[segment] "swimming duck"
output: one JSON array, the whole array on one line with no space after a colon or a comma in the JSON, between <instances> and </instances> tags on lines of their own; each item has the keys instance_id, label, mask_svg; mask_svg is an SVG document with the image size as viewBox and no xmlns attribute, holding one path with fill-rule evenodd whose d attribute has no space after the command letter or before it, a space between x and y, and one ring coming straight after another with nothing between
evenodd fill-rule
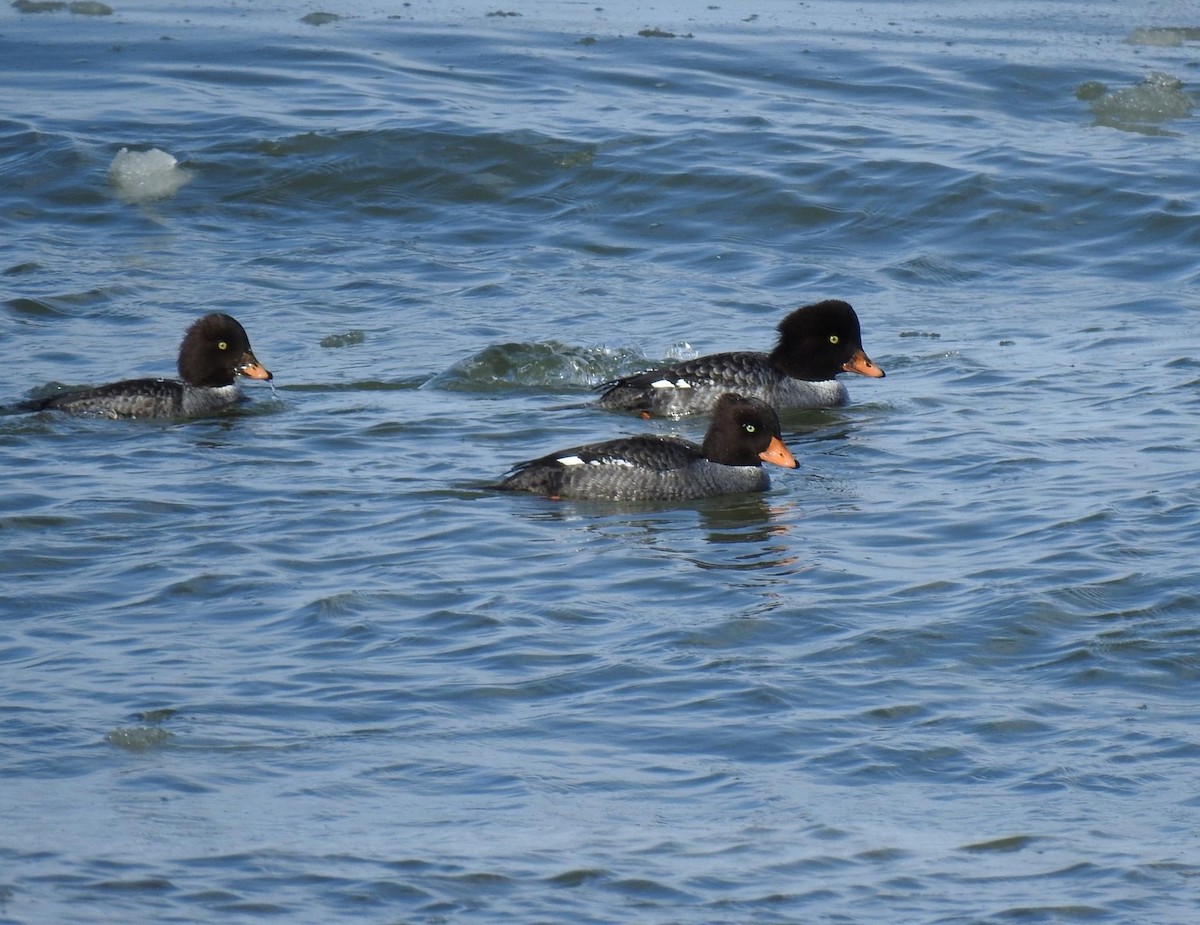
<instances>
[{"instance_id":1,"label":"swimming duck","mask_svg":"<svg viewBox=\"0 0 1200 925\"><path fill-rule=\"evenodd\" d=\"M715 403L712 420L702 445L672 436L638 435L575 447L519 464L499 484L488 486L497 490L533 492L556 499L633 500L686 500L718 495L767 490L770 482L760 463L764 461L792 469L798 464L782 441L778 417L772 408L761 400L730 393L722 395Z\"/></svg>"},{"instance_id":2,"label":"swimming duck","mask_svg":"<svg viewBox=\"0 0 1200 925\"><path fill-rule=\"evenodd\" d=\"M92 388L72 390L25 402L20 406L25 410L56 410L74 414L112 418L180 417L206 414L229 407L244 397L235 379L238 375L261 380L272 380L272 375L254 356L245 330L237 320L226 314L214 313L199 319L188 328L180 347L178 361L179 379L149 378L120 381Z\"/></svg>"},{"instance_id":3,"label":"swimming duck","mask_svg":"<svg viewBox=\"0 0 1200 925\"><path fill-rule=\"evenodd\" d=\"M641 412L643 416L677 417L710 411L722 394L732 391L762 399L778 410L831 407L845 403L849 397L844 385L835 378L840 372L853 372L879 379L886 374L869 359L862 346L859 319L850 304L840 300L827 300L796 309L780 322L778 343L770 353L742 351L717 354L665 365L642 373L600 384L597 405L608 410Z\"/></svg>"}]
</instances>

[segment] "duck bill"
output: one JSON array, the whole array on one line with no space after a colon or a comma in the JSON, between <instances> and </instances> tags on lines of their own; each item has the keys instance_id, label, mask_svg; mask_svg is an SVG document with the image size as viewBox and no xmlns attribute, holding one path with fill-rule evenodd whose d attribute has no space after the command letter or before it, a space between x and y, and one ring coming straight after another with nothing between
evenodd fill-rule
<instances>
[{"instance_id":1,"label":"duck bill","mask_svg":"<svg viewBox=\"0 0 1200 925\"><path fill-rule=\"evenodd\" d=\"M842 367L843 371L856 373L873 378L881 378L885 376L884 370L873 363L862 349L858 349Z\"/></svg>"},{"instance_id":2,"label":"duck bill","mask_svg":"<svg viewBox=\"0 0 1200 925\"><path fill-rule=\"evenodd\" d=\"M761 460L786 468L795 468L799 465L791 453L779 437L772 437L771 441L766 450L758 454Z\"/></svg>"},{"instance_id":3,"label":"duck bill","mask_svg":"<svg viewBox=\"0 0 1200 925\"><path fill-rule=\"evenodd\" d=\"M236 368L237 373L248 378L267 381L272 380L273 376L255 357L252 352L247 351L243 356L239 364Z\"/></svg>"}]
</instances>

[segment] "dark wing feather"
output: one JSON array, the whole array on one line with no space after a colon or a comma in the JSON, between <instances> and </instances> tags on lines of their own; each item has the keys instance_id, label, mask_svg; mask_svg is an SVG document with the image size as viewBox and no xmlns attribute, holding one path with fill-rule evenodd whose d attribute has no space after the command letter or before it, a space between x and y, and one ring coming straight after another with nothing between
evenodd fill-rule
<instances>
[{"instance_id":1,"label":"dark wing feather","mask_svg":"<svg viewBox=\"0 0 1200 925\"><path fill-rule=\"evenodd\" d=\"M576 486L581 478L587 481L620 480L637 472L666 472L684 469L704 457L700 447L688 441L668 436L640 435L570 448L517 464L501 483L492 487L505 490L528 491L554 496L561 495L565 482Z\"/></svg>"},{"instance_id":2,"label":"dark wing feather","mask_svg":"<svg viewBox=\"0 0 1200 925\"><path fill-rule=\"evenodd\" d=\"M563 466L559 460L566 458L579 458L585 464L630 466L659 471L683 468L703 456L699 446L688 441L668 436L640 435L616 439L553 454L545 458Z\"/></svg>"},{"instance_id":3,"label":"dark wing feather","mask_svg":"<svg viewBox=\"0 0 1200 925\"><path fill-rule=\"evenodd\" d=\"M25 403L28 410L56 410L71 414L86 415L115 418L160 416L179 412L182 406L183 386L179 381L164 379L142 379L118 382L92 388L64 392Z\"/></svg>"},{"instance_id":4,"label":"dark wing feather","mask_svg":"<svg viewBox=\"0 0 1200 925\"><path fill-rule=\"evenodd\" d=\"M689 393L708 406L715 400L713 396L729 391L752 394L760 391L778 377L766 353L752 352L733 352L712 355L666 365L641 373L603 383L596 388L601 392L597 404L611 410L650 411L661 401L687 404ZM687 383L687 387L677 386L679 382ZM666 387L660 383L672 383Z\"/></svg>"},{"instance_id":5,"label":"dark wing feather","mask_svg":"<svg viewBox=\"0 0 1200 925\"><path fill-rule=\"evenodd\" d=\"M629 466L662 471L684 467L703 456L700 446L676 437L649 435L638 435L570 448L519 464L514 468L514 472L535 467L548 467L558 469L569 469L579 465L616 466Z\"/></svg>"}]
</instances>

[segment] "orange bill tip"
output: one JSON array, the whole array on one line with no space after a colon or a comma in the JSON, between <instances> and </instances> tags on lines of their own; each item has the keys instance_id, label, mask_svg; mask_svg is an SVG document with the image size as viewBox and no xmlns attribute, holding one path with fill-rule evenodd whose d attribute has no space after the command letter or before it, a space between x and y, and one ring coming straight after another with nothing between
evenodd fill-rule
<instances>
[{"instance_id":1,"label":"orange bill tip","mask_svg":"<svg viewBox=\"0 0 1200 925\"><path fill-rule=\"evenodd\" d=\"M873 378L883 378L885 374L884 370L873 363L862 349L858 349L844 365L842 369L847 372L852 372Z\"/></svg>"},{"instance_id":2,"label":"orange bill tip","mask_svg":"<svg viewBox=\"0 0 1200 925\"><path fill-rule=\"evenodd\" d=\"M259 380L268 381L273 380L273 375L256 359L252 353L247 352L243 357L241 362L237 368L237 372L246 377Z\"/></svg>"},{"instance_id":3,"label":"orange bill tip","mask_svg":"<svg viewBox=\"0 0 1200 925\"><path fill-rule=\"evenodd\" d=\"M759 458L764 461L787 468L797 468L798 464L794 457L779 437L772 437L771 441L766 450L759 454Z\"/></svg>"}]
</instances>

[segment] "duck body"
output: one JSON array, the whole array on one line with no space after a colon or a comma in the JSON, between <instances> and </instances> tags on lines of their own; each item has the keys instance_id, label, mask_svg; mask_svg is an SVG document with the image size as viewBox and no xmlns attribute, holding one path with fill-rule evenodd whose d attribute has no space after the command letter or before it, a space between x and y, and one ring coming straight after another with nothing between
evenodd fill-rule
<instances>
[{"instance_id":1,"label":"duck body","mask_svg":"<svg viewBox=\"0 0 1200 925\"><path fill-rule=\"evenodd\" d=\"M675 436L638 435L574 447L519 464L493 489L528 492L556 498L625 501L663 500L678 501L745 492L765 491L771 483L761 464L764 460L793 469L797 462L781 441L777 415L761 400L726 393L715 403L713 420L702 446Z\"/></svg>"},{"instance_id":2,"label":"duck body","mask_svg":"<svg viewBox=\"0 0 1200 925\"><path fill-rule=\"evenodd\" d=\"M756 397L777 409L808 409L840 406L848 401L848 390L839 380L832 378L812 381L792 378L773 365L768 353L743 351L711 355L669 365L604 384L597 405L607 410L640 412L648 416L677 418L711 412L720 395L730 392Z\"/></svg>"},{"instance_id":3,"label":"duck body","mask_svg":"<svg viewBox=\"0 0 1200 925\"><path fill-rule=\"evenodd\" d=\"M245 396L237 383L215 387L197 387L179 380L158 378L127 380L92 388L73 390L25 403L26 410L53 410L75 415L108 418L160 418L200 416L222 410L244 400Z\"/></svg>"},{"instance_id":4,"label":"duck body","mask_svg":"<svg viewBox=\"0 0 1200 925\"><path fill-rule=\"evenodd\" d=\"M228 314L210 314L198 320L187 331L180 347L178 362L179 379L151 378L125 380L96 387L66 391L25 402L20 406L24 410L38 411L51 410L77 415L108 418L162 418L199 416L226 409L245 399L236 376L267 380L273 375L254 357L245 328Z\"/></svg>"},{"instance_id":5,"label":"duck body","mask_svg":"<svg viewBox=\"0 0 1200 925\"><path fill-rule=\"evenodd\" d=\"M780 323L778 344L770 353L745 351L716 354L671 364L602 384L596 405L607 410L640 412L645 416L679 417L712 411L720 395L730 391L760 399L778 410L835 407L848 401L848 391L836 377L840 372L854 372L874 378L884 377L884 371L869 360L862 346L860 324L851 305L839 300L828 300L796 309Z\"/></svg>"},{"instance_id":6,"label":"duck body","mask_svg":"<svg viewBox=\"0 0 1200 925\"><path fill-rule=\"evenodd\" d=\"M644 500L689 500L716 495L767 490L770 478L760 465L731 466L714 463L704 457L699 445L679 438L651 435L641 435L576 447L520 464L497 488L504 490L529 492L555 498L566 498L623 501Z\"/></svg>"}]
</instances>

